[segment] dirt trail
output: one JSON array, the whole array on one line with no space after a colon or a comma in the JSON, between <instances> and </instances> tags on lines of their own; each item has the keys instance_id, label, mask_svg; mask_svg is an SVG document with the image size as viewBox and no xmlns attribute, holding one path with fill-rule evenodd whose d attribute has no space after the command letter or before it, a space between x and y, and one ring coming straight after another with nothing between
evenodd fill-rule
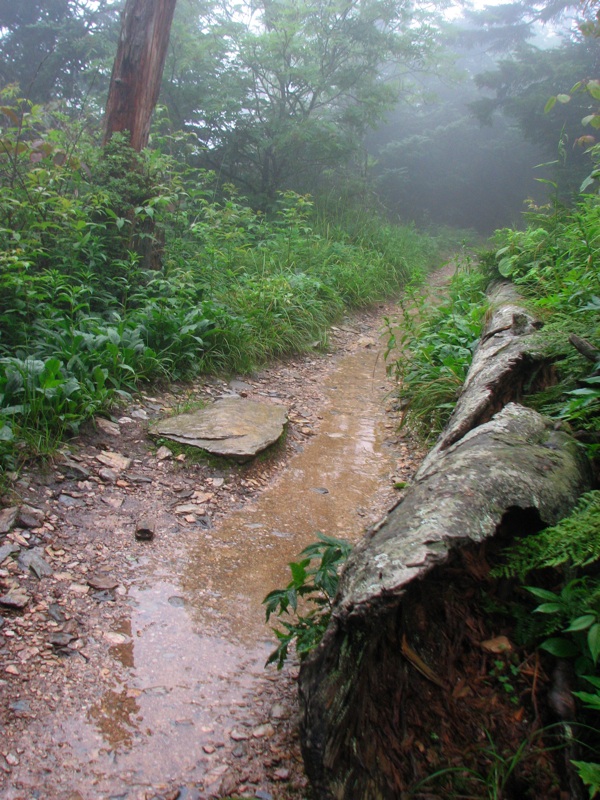
<instances>
[{"instance_id":1,"label":"dirt trail","mask_svg":"<svg viewBox=\"0 0 600 800\"><path fill-rule=\"evenodd\" d=\"M195 464L183 456L161 458L147 432L148 421L176 408L184 398L177 387L126 410L115 426L89 431L74 442L68 464L22 475L9 503L30 505L0 542L15 549L0 564L0 588L27 599L24 609L2 612L0 627L0 797L6 800L197 798L235 796L282 799L308 797L296 735L294 665L280 672L262 667L274 643L260 604L266 592L288 581L286 566L318 531L354 540L398 498L392 483L409 478L421 454L395 432L395 421L385 409L387 385L378 333L382 317L392 309L380 307L377 313L362 314L332 331L331 351L290 360L234 382L200 382L187 393L191 399L218 397L235 390L244 396L285 405L290 419L286 441L268 455L242 466ZM156 537L142 543L133 537L137 519L148 512L156 519ZM46 566L37 579L22 557L34 551ZM124 470L108 452L132 459Z\"/></svg>"}]
</instances>

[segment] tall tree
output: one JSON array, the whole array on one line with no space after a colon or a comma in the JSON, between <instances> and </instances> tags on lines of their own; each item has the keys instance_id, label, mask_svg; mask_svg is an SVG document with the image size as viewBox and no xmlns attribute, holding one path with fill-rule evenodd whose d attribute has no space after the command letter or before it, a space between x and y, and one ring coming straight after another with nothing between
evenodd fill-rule
<instances>
[{"instance_id":1,"label":"tall tree","mask_svg":"<svg viewBox=\"0 0 600 800\"><path fill-rule=\"evenodd\" d=\"M112 73L106 111L105 143L117 132L129 132L131 146L138 151L145 147L148 141L151 119L159 94L168 45L171 26L177 0L127 0L122 16L121 34Z\"/></svg>"}]
</instances>

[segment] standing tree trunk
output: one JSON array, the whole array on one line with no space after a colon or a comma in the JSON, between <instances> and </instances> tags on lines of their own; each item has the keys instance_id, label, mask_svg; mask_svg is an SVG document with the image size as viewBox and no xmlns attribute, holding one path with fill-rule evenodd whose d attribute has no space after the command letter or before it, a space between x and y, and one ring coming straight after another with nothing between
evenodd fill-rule
<instances>
[{"instance_id":1,"label":"standing tree trunk","mask_svg":"<svg viewBox=\"0 0 600 800\"><path fill-rule=\"evenodd\" d=\"M117 53L113 67L106 109L106 119L104 143L108 142L114 132L130 131L130 145L139 152L148 142L151 116L158 98L176 0L127 0L122 17L122 24Z\"/></svg>"}]
</instances>

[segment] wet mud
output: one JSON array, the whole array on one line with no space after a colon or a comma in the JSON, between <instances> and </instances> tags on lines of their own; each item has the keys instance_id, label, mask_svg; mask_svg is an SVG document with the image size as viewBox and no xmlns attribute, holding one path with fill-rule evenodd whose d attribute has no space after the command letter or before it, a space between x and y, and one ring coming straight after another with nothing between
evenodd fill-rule
<instances>
[{"instance_id":1,"label":"wet mud","mask_svg":"<svg viewBox=\"0 0 600 800\"><path fill-rule=\"evenodd\" d=\"M9 649L4 654L16 668L0 682L5 704L22 702L20 714L5 715L1 792L3 800L34 798L208 798L228 795L269 798L308 797L294 733L294 664L281 673L263 667L275 641L264 621L263 597L289 580L287 565L320 532L354 541L395 501L394 476L404 480L416 467L417 455L395 434L395 420L386 412L387 384L375 316L339 334L339 353L272 371L247 389L291 409L287 442L251 467L229 471L208 466L192 474L181 461L156 462L149 438L131 440L138 483L123 473L120 483L85 480L76 484L85 506L49 516L51 530L39 534L58 555L71 582L47 585L78 637L70 651L50 653L39 637L40 669L29 669L39 655L20 662ZM50 598L42 596L41 583L25 615L6 618L2 629L23 640L40 619L47 619ZM185 522L173 510L173 500L200 488L208 498ZM85 576L97 569L117 577L118 587L101 599L86 586ZM157 521L157 537L151 542L133 542L131 522L149 511ZM45 490L49 509L57 511L66 486L50 483ZM74 551L72 522L81 548L91 556L90 565ZM278 394L277 373L288 388ZM124 450L124 442L116 441L112 448ZM29 491L44 491L32 482Z\"/></svg>"}]
</instances>

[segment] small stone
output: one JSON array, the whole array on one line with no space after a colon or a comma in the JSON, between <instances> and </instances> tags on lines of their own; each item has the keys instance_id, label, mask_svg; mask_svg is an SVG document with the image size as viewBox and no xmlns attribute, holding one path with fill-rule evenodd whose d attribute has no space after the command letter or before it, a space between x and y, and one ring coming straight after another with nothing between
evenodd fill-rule
<instances>
[{"instance_id":1,"label":"small stone","mask_svg":"<svg viewBox=\"0 0 600 800\"><path fill-rule=\"evenodd\" d=\"M287 718L289 715L286 709L280 704L274 704L271 710L271 717L274 719L278 719L282 720Z\"/></svg>"},{"instance_id":2,"label":"small stone","mask_svg":"<svg viewBox=\"0 0 600 800\"><path fill-rule=\"evenodd\" d=\"M72 495L61 494L58 499L58 503L63 506L67 508L75 508L83 506L84 504L83 500L70 496Z\"/></svg>"},{"instance_id":3,"label":"small stone","mask_svg":"<svg viewBox=\"0 0 600 800\"><path fill-rule=\"evenodd\" d=\"M316 493L324 495L329 494L329 490L327 488L323 487L315 487L311 490Z\"/></svg>"},{"instance_id":4,"label":"small stone","mask_svg":"<svg viewBox=\"0 0 600 800\"><path fill-rule=\"evenodd\" d=\"M198 511L198 505L191 503L179 505L174 508L175 513L183 515L187 514L191 514Z\"/></svg>"},{"instance_id":5,"label":"small stone","mask_svg":"<svg viewBox=\"0 0 600 800\"><path fill-rule=\"evenodd\" d=\"M65 459L60 464L61 471L68 477L81 480L87 479L90 475L90 471L81 465L70 459Z\"/></svg>"},{"instance_id":6,"label":"small stone","mask_svg":"<svg viewBox=\"0 0 600 800\"><path fill-rule=\"evenodd\" d=\"M103 467L98 471L98 475L104 482L112 484L116 483L118 477L116 472L114 470L107 467Z\"/></svg>"},{"instance_id":7,"label":"small stone","mask_svg":"<svg viewBox=\"0 0 600 800\"><path fill-rule=\"evenodd\" d=\"M135 536L136 539L142 541L148 541L153 539L155 534L155 524L156 526L155 518L146 517L140 519L136 525Z\"/></svg>"},{"instance_id":8,"label":"small stone","mask_svg":"<svg viewBox=\"0 0 600 800\"><path fill-rule=\"evenodd\" d=\"M203 751L207 754L212 754L216 752L216 748L212 745L210 744L206 744L202 746Z\"/></svg>"},{"instance_id":9,"label":"small stone","mask_svg":"<svg viewBox=\"0 0 600 800\"><path fill-rule=\"evenodd\" d=\"M17 676L20 674L19 669L14 665L12 664L8 664L10 665L6 666L4 671L8 674L12 675Z\"/></svg>"},{"instance_id":10,"label":"small stone","mask_svg":"<svg viewBox=\"0 0 600 800\"><path fill-rule=\"evenodd\" d=\"M245 741L249 739L249 735L246 732L235 729L231 731L230 736L232 740L237 742L241 741Z\"/></svg>"},{"instance_id":11,"label":"small stone","mask_svg":"<svg viewBox=\"0 0 600 800\"><path fill-rule=\"evenodd\" d=\"M89 593L89 587L86 585L74 582L69 585L69 590L75 594L82 595Z\"/></svg>"},{"instance_id":12,"label":"small stone","mask_svg":"<svg viewBox=\"0 0 600 800\"><path fill-rule=\"evenodd\" d=\"M280 767L275 770L273 774L273 778L277 781L287 781L290 777L290 770L286 768Z\"/></svg>"},{"instance_id":13,"label":"small stone","mask_svg":"<svg viewBox=\"0 0 600 800\"><path fill-rule=\"evenodd\" d=\"M19 510L19 507L8 507L10 508L5 508L0 511L0 535L3 535L9 532L15 524Z\"/></svg>"},{"instance_id":14,"label":"small stone","mask_svg":"<svg viewBox=\"0 0 600 800\"><path fill-rule=\"evenodd\" d=\"M26 700L18 700L10 703L9 704L10 709L17 715L22 715L30 713L31 710L29 702Z\"/></svg>"},{"instance_id":15,"label":"small stone","mask_svg":"<svg viewBox=\"0 0 600 800\"><path fill-rule=\"evenodd\" d=\"M111 590L100 590L92 593L92 598L96 601L101 603L106 602L115 602L115 597Z\"/></svg>"},{"instance_id":16,"label":"small stone","mask_svg":"<svg viewBox=\"0 0 600 800\"><path fill-rule=\"evenodd\" d=\"M0 547L0 564L1 564L14 553L20 553L20 547L16 544L12 543L8 543Z\"/></svg>"},{"instance_id":17,"label":"small stone","mask_svg":"<svg viewBox=\"0 0 600 800\"><path fill-rule=\"evenodd\" d=\"M159 447L156 453L156 458L160 461L168 459L173 457L173 452L167 447L163 445Z\"/></svg>"},{"instance_id":18,"label":"small stone","mask_svg":"<svg viewBox=\"0 0 600 800\"><path fill-rule=\"evenodd\" d=\"M259 726L252 731L253 738L259 739L264 738L268 738L274 735L274 730L273 726L269 722Z\"/></svg>"},{"instance_id":19,"label":"small stone","mask_svg":"<svg viewBox=\"0 0 600 800\"><path fill-rule=\"evenodd\" d=\"M112 631L107 631L103 633L104 639L112 645L117 645L124 644L128 642L128 637L124 634L118 632Z\"/></svg>"},{"instance_id":20,"label":"small stone","mask_svg":"<svg viewBox=\"0 0 600 800\"><path fill-rule=\"evenodd\" d=\"M219 488L223 486L225 482L225 479L221 477L216 477L218 478L212 478L212 486L215 488Z\"/></svg>"},{"instance_id":21,"label":"small stone","mask_svg":"<svg viewBox=\"0 0 600 800\"><path fill-rule=\"evenodd\" d=\"M51 603L48 608L48 613L51 618L58 623L61 624L65 622L66 618L60 606L56 603Z\"/></svg>"},{"instance_id":22,"label":"small stone","mask_svg":"<svg viewBox=\"0 0 600 800\"><path fill-rule=\"evenodd\" d=\"M17 610L23 609L29 602L30 598L26 591L20 587L12 588L5 594L0 597L0 605Z\"/></svg>"},{"instance_id":23,"label":"small stone","mask_svg":"<svg viewBox=\"0 0 600 800\"><path fill-rule=\"evenodd\" d=\"M483 650L489 653L495 654L499 654L513 651L513 646L509 639L505 636L501 635L489 640L482 641L480 645Z\"/></svg>"},{"instance_id":24,"label":"small stone","mask_svg":"<svg viewBox=\"0 0 600 800\"><path fill-rule=\"evenodd\" d=\"M6 762L10 765L8 766L18 766L20 763L19 759L16 754L10 752L5 755Z\"/></svg>"},{"instance_id":25,"label":"small stone","mask_svg":"<svg viewBox=\"0 0 600 800\"><path fill-rule=\"evenodd\" d=\"M371 337L367 336L361 336L357 341L358 347L366 348L368 349L376 345L375 339Z\"/></svg>"},{"instance_id":26,"label":"small stone","mask_svg":"<svg viewBox=\"0 0 600 800\"><path fill-rule=\"evenodd\" d=\"M26 571L30 571L34 573L38 579L49 576L53 574L53 569L44 559L40 553L45 552L40 548L33 548L33 549L22 552L18 559L18 563L22 570Z\"/></svg>"},{"instance_id":27,"label":"small stone","mask_svg":"<svg viewBox=\"0 0 600 800\"><path fill-rule=\"evenodd\" d=\"M136 409L131 412L130 416L135 419L146 420L148 419L148 413L143 409Z\"/></svg>"},{"instance_id":28,"label":"small stone","mask_svg":"<svg viewBox=\"0 0 600 800\"><path fill-rule=\"evenodd\" d=\"M42 509L36 508L27 504L21 506L18 514L17 521L20 527L27 528L36 528L41 526L45 522L46 514Z\"/></svg>"},{"instance_id":29,"label":"small stone","mask_svg":"<svg viewBox=\"0 0 600 800\"><path fill-rule=\"evenodd\" d=\"M236 790L238 781L235 775L231 773L226 773L223 777L219 789L221 797L225 797L233 794Z\"/></svg>"},{"instance_id":30,"label":"small stone","mask_svg":"<svg viewBox=\"0 0 600 800\"><path fill-rule=\"evenodd\" d=\"M128 469L131 465L131 459L122 455L119 453L111 451L103 451L95 458L105 466L118 472L121 472Z\"/></svg>"},{"instance_id":31,"label":"small stone","mask_svg":"<svg viewBox=\"0 0 600 800\"><path fill-rule=\"evenodd\" d=\"M118 497L104 496L100 497L102 502L115 510L120 509L123 504L123 497Z\"/></svg>"},{"instance_id":32,"label":"small stone","mask_svg":"<svg viewBox=\"0 0 600 800\"><path fill-rule=\"evenodd\" d=\"M193 493L193 498L195 502L199 504L203 504L208 502L214 497L214 493L209 493L197 491Z\"/></svg>"},{"instance_id":33,"label":"small stone","mask_svg":"<svg viewBox=\"0 0 600 800\"><path fill-rule=\"evenodd\" d=\"M99 573L91 575L87 579L87 583L94 589L101 591L115 589L119 584L119 582L113 578L104 574Z\"/></svg>"},{"instance_id":34,"label":"small stone","mask_svg":"<svg viewBox=\"0 0 600 800\"><path fill-rule=\"evenodd\" d=\"M73 634L65 632L60 632L49 635L49 643L55 647L65 647L71 642L78 637Z\"/></svg>"},{"instance_id":35,"label":"small stone","mask_svg":"<svg viewBox=\"0 0 600 800\"><path fill-rule=\"evenodd\" d=\"M109 436L117 437L121 435L121 431L119 425L116 423L106 419L98 417L97 416L94 420L96 427L105 434Z\"/></svg>"}]
</instances>

